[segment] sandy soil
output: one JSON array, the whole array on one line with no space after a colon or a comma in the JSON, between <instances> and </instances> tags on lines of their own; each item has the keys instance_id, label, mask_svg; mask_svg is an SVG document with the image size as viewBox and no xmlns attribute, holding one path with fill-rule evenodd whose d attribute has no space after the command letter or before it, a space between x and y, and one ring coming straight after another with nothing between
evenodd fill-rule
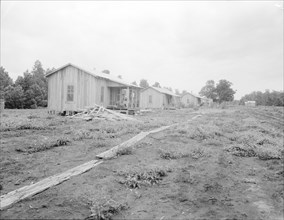
<instances>
[{"instance_id":1,"label":"sandy soil","mask_svg":"<svg viewBox=\"0 0 284 220\"><path fill-rule=\"evenodd\" d=\"M60 173L95 158L95 155L129 139L140 132L179 122L180 124L162 132L151 135L141 141L123 155L106 161L89 171L32 197L24 200L1 212L1 219L161 219L283 219L283 183L284 175L283 164L284 160L283 139L283 108L257 108L231 107L223 109L210 109L202 108L198 110L187 109L179 110L158 111L135 116L144 123L99 121L85 121L58 116L49 116L45 110L5 110L1 117L0 179L1 195L52 175ZM192 121L186 122L197 114L203 115Z\"/></svg>"}]
</instances>

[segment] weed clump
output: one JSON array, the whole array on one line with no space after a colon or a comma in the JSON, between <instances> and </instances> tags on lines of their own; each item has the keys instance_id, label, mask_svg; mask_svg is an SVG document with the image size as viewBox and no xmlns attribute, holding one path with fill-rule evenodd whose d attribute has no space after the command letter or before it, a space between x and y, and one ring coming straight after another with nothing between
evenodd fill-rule
<instances>
[{"instance_id":1,"label":"weed clump","mask_svg":"<svg viewBox=\"0 0 284 220\"><path fill-rule=\"evenodd\" d=\"M119 156L125 155L129 155L133 154L133 149L131 148L124 148L122 149L121 149L116 152L116 156L118 157Z\"/></svg>"},{"instance_id":2,"label":"weed clump","mask_svg":"<svg viewBox=\"0 0 284 220\"><path fill-rule=\"evenodd\" d=\"M124 180L120 180L119 183L123 184L129 188L141 188L142 185L154 185L159 183L162 179L164 177L167 175L166 171L162 169L152 169L148 171L141 171L143 172L136 171L128 173L121 173L120 175L124 177L125 178Z\"/></svg>"},{"instance_id":3,"label":"weed clump","mask_svg":"<svg viewBox=\"0 0 284 220\"><path fill-rule=\"evenodd\" d=\"M199 147L197 148L195 148L190 154L190 156L194 159L198 159L204 156L205 156L205 152L203 148Z\"/></svg>"},{"instance_id":4,"label":"weed clump","mask_svg":"<svg viewBox=\"0 0 284 220\"><path fill-rule=\"evenodd\" d=\"M267 160L280 159L282 158L281 153L281 152L275 149L275 150L262 147L257 150L257 155L258 159L263 160Z\"/></svg>"},{"instance_id":5,"label":"weed clump","mask_svg":"<svg viewBox=\"0 0 284 220\"><path fill-rule=\"evenodd\" d=\"M49 142L38 145L30 146L27 148L21 149L23 148L16 148L16 151L21 152L34 153L44 151L57 147L61 146L68 145L69 142L70 144L70 140L64 137L60 137L62 138L59 138L55 141L53 141Z\"/></svg>"},{"instance_id":6,"label":"weed clump","mask_svg":"<svg viewBox=\"0 0 284 220\"><path fill-rule=\"evenodd\" d=\"M111 220L113 216L119 214L121 211L126 210L129 208L128 204L127 203L123 204L121 204L113 200L109 200L107 201L102 203L96 204L92 204L91 209L91 213L93 213L84 220Z\"/></svg>"},{"instance_id":7,"label":"weed clump","mask_svg":"<svg viewBox=\"0 0 284 220\"><path fill-rule=\"evenodd\" d=\"M229 152L230 152L234 155L240 157L255 157L256 155L256 151L254 150L257 150L253 147L249 145L236 145L238 146L233 146L225 150Z\"/></svg>"},{"instance_id":8,"label":"weed clump","mask_svg":"<svg viewBox=\"0 0 284 220\"><path fill-rule=\"evenodd\" d=\"M30 115L26 117L29 119L41 118L38 116L34 115Z\"/></svg>"},{"instance_id":9,"label":"weed clump","mask_svg":"<svg viewBox=\"0 0 284 220\"><path fill-rule=\"evenodd\" d=\"M217 127L216 127L208 126L210 127L201 128L203 127L198 127L191 133L189 137L192 139L199 141L202 141L210 139L214 139L214 138L223 136L222 134Z\"/></svg>"},{"instance_id":10,"label":"weed clump","mask_svg":"<svg viewBox=\"0 0 284 220\"><path fill-rule=\"evenodd\" d=\"M160 148L159 153L160 157L163 159L171 160L172 159L177 159L187 157L189 156L189 154L185 154L173 151L165 150L161 150Z\"/></svg>"}]
</instances>

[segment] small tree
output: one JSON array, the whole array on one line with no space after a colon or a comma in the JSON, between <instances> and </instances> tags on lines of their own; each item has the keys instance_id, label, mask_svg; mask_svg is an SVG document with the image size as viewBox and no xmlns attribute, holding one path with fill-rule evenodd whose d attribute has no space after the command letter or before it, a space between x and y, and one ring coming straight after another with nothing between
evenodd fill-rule
<instances>
[{"instance_id":1,"label":"small tree","mask_svg":"<svg viewBox=\"0 0 284 220\"><path fill-rule=\"evenodd\" d=\"M5 71L4 67L1 66L0 69L0 99L3 99L4 97L4 92L5 88L13 84L13 81L9 76L8 72Z\"/></svg>"},{"instance_id":2,"label":"small tree","mask_svg":"<svg viewBox=\"0 0 284 220\"><path fill-rule=\"evenodd\" d=\"M155 82L152 86L154 87L161 88L161 86L159 82Z\"/></svg>"},{"instance_id":3,"label":"small tree","mask_svg":"<svg viewBox=\"0 0 284 220\"><path fill-rule=\"evenodd\" d=\"M188 93L186 90L182 90L181 96L182 95L184 95Z\"/></svg>"},{"instance_id":4,"label":"small tree","mask_svg":"<svg viewBox=\"0 0 284 220\"><path fill-rule=\"evenodd\" d=\"M146 79L141 79L139 85L140 87L145 88L149 87L149 84Z\"/></svg>"},{"instance_id":5,"label":"small tree","mask_svg":"<svg viewBox=\"0 0 284 220\"><path fill-rule=\"evenodd\" d=\"M175 94L177 95L181 95L181 94L178 89L175 89Z\"/></svg>"},{"instance_id":6,"label":"small tree","mask_svg":"<svg viewBox=\"0 0 284 220\"><path fill-rule=\"evenodd\" d=\"M217 94L214 80L209 80L205 83L207 84L203 87L202 88L200 92L198 93L202 96L204 96L213 100L214 101L218 100L217 99Z\"/></svg>"},{"instance_id":7,"label":"small tree","mask_svg":"<svg viewBox=\"0 0 284 220\"><path fill-rule=\"evenodd\" d=\"M166 89L170 91L173 91L171 87L163 87Z\"/></svg>"},{"instance_id":8,"label":"small tree","mask_svg":"<svg viewBox=\"0 0 284 220\"><path fill-rule=\"evenodd\" d=\"M31 73L30 74L28 70L26 71L25 71L23 75L24 75L24 77L20 76L19 76L15 82L15 85L18 86L18 85L21 86L24 91L27 91L35 82L35 81Z\"/></svg>"},{"instance_id":9,"label":"small tree","mask_svg":"<svg viewBox=\"0 0 284 220\"><path fill-rule=\"evenodd\" d=\"M109 74L110 74L110 71L106 69L102 71L102 73Z\"/></svg>"},{"instance_id":10,"label":"small tree","mask_svg":"<svg viewBox=\"0 0 284 220\"><path fill-rule=\"evenodd\" d=\"M226 101L233 101L234 99L234 95L236 91L235 91L231 88L232 84L232 83L226 80L220 80L217 85L216 87L216 91L218 98L218 102L220 103Z\"/></svg>"}]
</instances>

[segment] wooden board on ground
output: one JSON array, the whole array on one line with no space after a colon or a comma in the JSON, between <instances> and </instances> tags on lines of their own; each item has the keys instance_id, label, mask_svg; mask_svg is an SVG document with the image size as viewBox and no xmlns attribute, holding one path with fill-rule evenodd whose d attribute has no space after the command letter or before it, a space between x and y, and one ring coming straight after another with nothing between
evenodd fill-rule
<instances>
[{"instance_id":1,"label":"wooden board on ground","mask_svg":"<svg viewBox=\"0 0 284 220\"><path fill-rule=\"evenodd\" d=\"M81 174L87 171L103 162L104 161L95 160L93 160L76 167L66 171L66 172L49 177L38 182L34 184L29 185L13 191L1 196L0 199L0 210L7 208L13 204L28 197L32 196L45 190L51 187L59 184L69 179L70 177Z\"/></svg>"},{"instance_id":2,"label":"wooden board on ground","mask_svg":"<svg viewBox=\"0 0 284 220\"><path fill-rule=\"evenodd\" d=\"M76 118L83 119L87 121L95 119L103 119L113 121L118 120L116 121L123 120L128 120L138 122L142 122L132 117L128 116L124 114L118 113L114 111L107 109L102 106L96 105L93 106L95 107L87 107L81 112L70 117L72 118Z\"/></svg>"}]
</instances>

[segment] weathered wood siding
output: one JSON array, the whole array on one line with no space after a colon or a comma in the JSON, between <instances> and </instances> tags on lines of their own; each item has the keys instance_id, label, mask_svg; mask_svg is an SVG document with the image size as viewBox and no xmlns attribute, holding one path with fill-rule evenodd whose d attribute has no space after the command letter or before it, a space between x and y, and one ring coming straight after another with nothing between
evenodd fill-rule
<instances>
[{"instance_id":1,"label":"weathered wood siding","mask_svg":"<svg viewBox=\"0 0 284 220\"><path fill-rule=\"evenodd\" d=\"M95 104L103 105L105 107L109 104L110 98L110 90L108 87L108 83L106 79L100 78L95 77L88 73L72 66L68 66L65 68L60 70L53 74L48 77L48 109L62 112L63 111L74 111L85 108L87 106L92 106ZM68 85L74 86L74 98L72 102L67 102L67 89ZM104 97L103 101L101 101L101 87L104 87Z\"/></svg>"},{"instance_id":2,"label":"weathered wood siding","mask_svg":"<svg viewBox=\"0 0 284 220\"><path fill-rule=\"evenodd\" d=\"M148 88L141 92L140 99L140 107L143 108L162 108L163 106L163 102L165 98L165 95L151 88ZM150 94L152 97L152 103L149 103L149 98Z\"/></svg>"},{"instance_id":3,"label":"weathered wood siding","mask_svg":"<svg viewBox=\"0 0 284 220\"><path fill-rule=\"evenodd\" d=\"M182 96L181 99L182 104L186 107L193 106L191 105L196 106L198 105L198 98L190 94L186 94Z\"/></svg>"}]
</instances>

